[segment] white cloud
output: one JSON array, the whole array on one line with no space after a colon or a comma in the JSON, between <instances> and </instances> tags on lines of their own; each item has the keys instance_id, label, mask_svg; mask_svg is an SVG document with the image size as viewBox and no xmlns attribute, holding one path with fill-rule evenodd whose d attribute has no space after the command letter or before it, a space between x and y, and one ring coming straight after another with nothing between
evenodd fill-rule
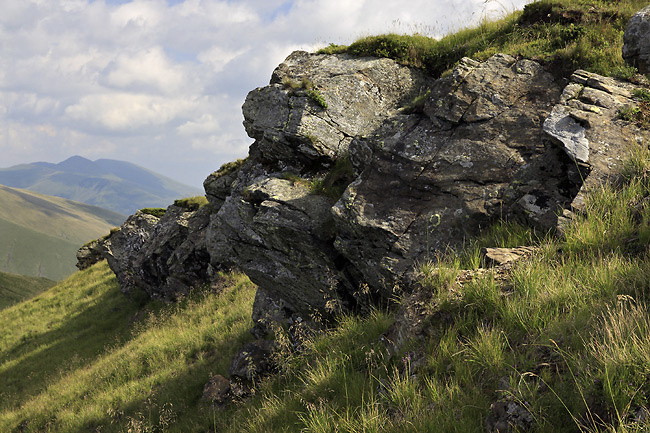
<instances>
[{"instance_id":1,"label":"white cloud","mask_svg":"<svg viewBox=\"0 0 650 433\"><path fill-rule=\"evenodd\" d=\"M431 35L439 35L449 29L471 24L505 5L508 12L529 0L513 0L515 4L481 0L413 0L406 2L379 0L151 0L112 1L108 0L4 0L0 17L0 152L3 166L39 160L59 161L75 154L93 158L125 159L197 185L222 163L245 154L250 141L242 126L241 106L248 91L267 83L274 68L294 49L312 50L331 42L348 44L360 36L392 31L407 32L424 30Z\"/></svg>"}]
</instances>

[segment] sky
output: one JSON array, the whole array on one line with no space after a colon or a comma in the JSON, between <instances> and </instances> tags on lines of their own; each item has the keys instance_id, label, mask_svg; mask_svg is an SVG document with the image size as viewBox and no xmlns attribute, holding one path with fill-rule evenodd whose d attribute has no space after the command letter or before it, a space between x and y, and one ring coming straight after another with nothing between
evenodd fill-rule
<instances>
[{"instance_id":1,"label":"sky","mask_svg":"<svg viewBox=\"0 0 650 433\"><path fill-rule=\"evenodd\" d=\"M522 7L528 0L133 0L0 0L0 167L42 161L57 163L77 154L92 160L106 158L131 162L199 188L206 177L223 163L246 156L251 141L242 125L241 107L249 90L267 85L273 70L294 50L314 51L331 43L348 45L361 37L389 32L425 34L434 37L475 24L486 17L499 17Z\"/></svg>"}]
</instances>

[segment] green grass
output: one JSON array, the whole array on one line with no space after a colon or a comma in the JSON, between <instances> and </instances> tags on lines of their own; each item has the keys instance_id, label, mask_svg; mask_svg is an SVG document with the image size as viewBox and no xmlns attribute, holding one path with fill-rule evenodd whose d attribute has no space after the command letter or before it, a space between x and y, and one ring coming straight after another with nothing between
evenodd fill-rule
<instances>
[{"instance_id":1,"label":"green grass","mask_svg":"<svg viewBox=\"0 0 650 433\"><path fill-rule=\"evenodd\" d=\"M224 274L221 292L196 292L175 305L149 304L142 307L122 295L105 262L78 273L41 295L0 312L0 431L205 432L481 432L492 403L502 399L525 406L534 420L530 432L638 432L650 430L650 420L636 420L650 405L650 151L642 146L632 153L619 182L589 192L586 207L559 239L509 222L498 222L462 250L435 257L420 267L424 333L389 356L380 338L395 319L394 312L375 310L363 317L344 315L330 328L304 341L301 353L292 350L286 331L276 329L278 374L258 382L252 396L217 409L201 402L201 391L211 374L226 374L231 357L240 346L253 338L248 333L254 286L239 274ZM600 73L635 74L620 61L620 33L626 18L646 4L630 1L562 0L537 2L524 11L436 41L419 36L392 35L368 38L346 47L331 47L327 50L382 55L440 74L465 54L482 60L496 51L537 58L561 76L577 66ZM485 270L459 283L464 269L476 270L481 264L481 247L537 245L538 254L517 264L503 276ZM324 193L318 183L287 175L288 179ZM348 178L343 160L339 175L332 175L332 188ZM641 92L636 96L641 104L648 96Z\"/></svg>"},{"instance_id":2,"label":"green grass","mask_svg":"<svg viewBox=\"0 0 650 433\"><path fill-rule=\"evenodd\" d=\"M567 229L564 239L541 237L514 224L499 223L459 254L446 256L421 268L421 285L427 293L424 339L409 341L391 358L379 338L394 320L393 312L376 310L365 317L343 316L329 329L305 341L303 352L293 352L284 331L277 329L279 374L258 382L253 396L218 409L201 402L202 389L211 374L226 374L231 356L250 338L250 311L255 288L240 274L223 274L223 291L194 293L176 305L149 304L142 309L121 294L105 262L77 274L38 297L0 312L0 431L53 431L277 432L292 431L327 432L481 432L491 404L503 398L526 406L535 420L533 432L632 432L648 428L647 422L633 423L634 416L649 405L650 347L648 310L650 279L650 208L645 199L650 197L650 151L640 148L627 164L622 181L590 194L586 212ZM540 254L511 268L505 285L488 271L460 285L455 281L462 268L475 266L474 251L482 246L522 244L538 245Z\"/></svg>"},{"instance_id":3,"label":"green grass","mask_svg":"<svg viewBox=\"0 0 650 433\"><path fill-rule=\"evenodd\" d=\"M149 304L144 310L122 295L108 266L104 262L76 274L47 292L31 300L0 312L0 321L3 331L0 342L0 431L94 431L101 426L101 431L127 431L127 425L158 428L168 417L175 419L174 431L195 431L211 424L211 409L200 406L201 391L211 372L225 374L231 357L240 346L251 339L248 330L251 326L250 310L255 288L245 277L236 274L222 275L224 289L218 294L210 292L195 293L176 305Z\"/></svg>"},{"instance_id":4,"label":"green grass","mask_svg":"<svg viewBox=\"0 0 650 433\"><path fill-rule=\"evenodd\" d=\"M173 205L180 207L189 211L194 211L208 204L208 199L204 196L193 196L195 197L190 197L182 199L175 200Z\"/></svg>"},{"instance_id":5,"label":"green grass","mask_svg":"<svg viewBox=\"0 0 650 433\"><path fill-rule=\"evenodd\" d=\"M638 0L598 1L590 0L543 0L527 5L524 10L512 13L496 21L483 20L478 27L465 29L445 36L438 40L421 35L388 34L364 37L347 46L332 45L322 49L322 53L348 53L359 56L371 56L392 58L402 64L424 69L435 76L439 76L451 68L464 56L484 61L495 53L505 53L541 61L550 71L559 76L567 76L579 68L601 74L633 78L636 71L624 64L621 54L623 30L632 15L648 3Z\"/></svg>"},{"instance_id":6,"label":"green grass","mask_svg":"<svg viewBox=\"0 0 650 433\"><path fill-rule=\"evenodd\" d=\"M33 297L53 286L55 282L46 278L30 277L0 272L0 310Z\"/></svg>"},{"instance_id":7,"label":"green grass","mask_svg":"<svg viewBox=\"0 0 650 433\"><path fill-rule=\"evenodd\" d=\"M0 241L0 271L23 275L59 280L73 273L76 269L76 251L87 241L98 238L109 231L111 227L122 222L122 218L113 212L60 198L7 187L0 185Z\"/></svg>"}]
</instances>

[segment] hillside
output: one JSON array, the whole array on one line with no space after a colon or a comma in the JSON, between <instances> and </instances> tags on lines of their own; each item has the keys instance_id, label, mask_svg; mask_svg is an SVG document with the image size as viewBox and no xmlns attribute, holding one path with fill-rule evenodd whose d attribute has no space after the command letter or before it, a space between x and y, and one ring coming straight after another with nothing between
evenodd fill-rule
<instances>
[{"instance_id":1,"label":"hillside","mask_svg":"<svg viewBox=\"0 0 650 433\"><path fill-rule=\"evenodd\" d=\"M64 198L104 208L126 215L133 214L136 210L146 207L166 207L176 199L199 194L200 190L183 184L128 162L106 159L91 161L82 157L75 156L57 164L42 162L14 166L0 169L0 184L16 188L25 189L40 193Z\"/></svg>"},{"instance_id":2,"label":"hillside","mask_svg":"<svg viewBox=\"0 0 650 433\"><path fill-rule=\"evenodd\" d=\"M76 252L81 245L108 233L112 227L119 225L125 219L122 215L105 209L56 197L47 196L29 191L11 188L0 185L0 260L0 271L29 276L42 277L57 280L69 275L75 270Z\"/></svg>"},{"instance_id":3,"label":"hillside","mask_svg":"<svg viewBox=\"0 0 650 433\"><path fill-rule=\"evenodd\" d=\"M0 272L0 310L21 302L33 297L41 293L54 285L54 281L45 278L31 277Z\"/></svg>"},{"instance_id":4,"label":"hillside","mask_svg":"<svg viewBox=\"0 0 650 433\"><path fill-rule=\"evenodd\" d=\"M254 141L247 158L224 166L205 179L206 199L181 200L163 212L138 212L106 237L89 244L84 269L40 295L0 312L0 432L281 432L632 433L650 429L650 83L620 57L626 23L643 4L639 1L541 0L503 18L435 41L418 35L385 35L365 38L346 47L330 46L319 53L293 52L274 70L269 85L251 90L242 108L246 131Z\"/></svg>"}]
</instances>

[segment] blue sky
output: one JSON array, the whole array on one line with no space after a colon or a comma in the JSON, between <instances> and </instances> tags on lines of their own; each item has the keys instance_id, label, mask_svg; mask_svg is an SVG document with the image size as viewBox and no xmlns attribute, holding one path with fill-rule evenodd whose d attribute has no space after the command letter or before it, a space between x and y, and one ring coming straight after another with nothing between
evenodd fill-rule
<instances>
[{"instance_id":1,"label":"blue sky","mask_svg":"<svg viewBox=\"0 0 650 433\"><path fill-rule=\"evenodd\" d=\"M295 49L311 51L332 43L348 44L362 36L388 32L410 33L417 31L434 37L477 22L485 16L498 16L522 7L529 0L411 0L407 2L374 0L131 0L4 0L0 20L0 167L38 161L59 162L75 154L91 159L108 158L130 161L197 187L223 163L246 155L251 139L246 136L242 123L241 106L249 90L266 85L274 68Z\"/></svg>"}]
</instances>

